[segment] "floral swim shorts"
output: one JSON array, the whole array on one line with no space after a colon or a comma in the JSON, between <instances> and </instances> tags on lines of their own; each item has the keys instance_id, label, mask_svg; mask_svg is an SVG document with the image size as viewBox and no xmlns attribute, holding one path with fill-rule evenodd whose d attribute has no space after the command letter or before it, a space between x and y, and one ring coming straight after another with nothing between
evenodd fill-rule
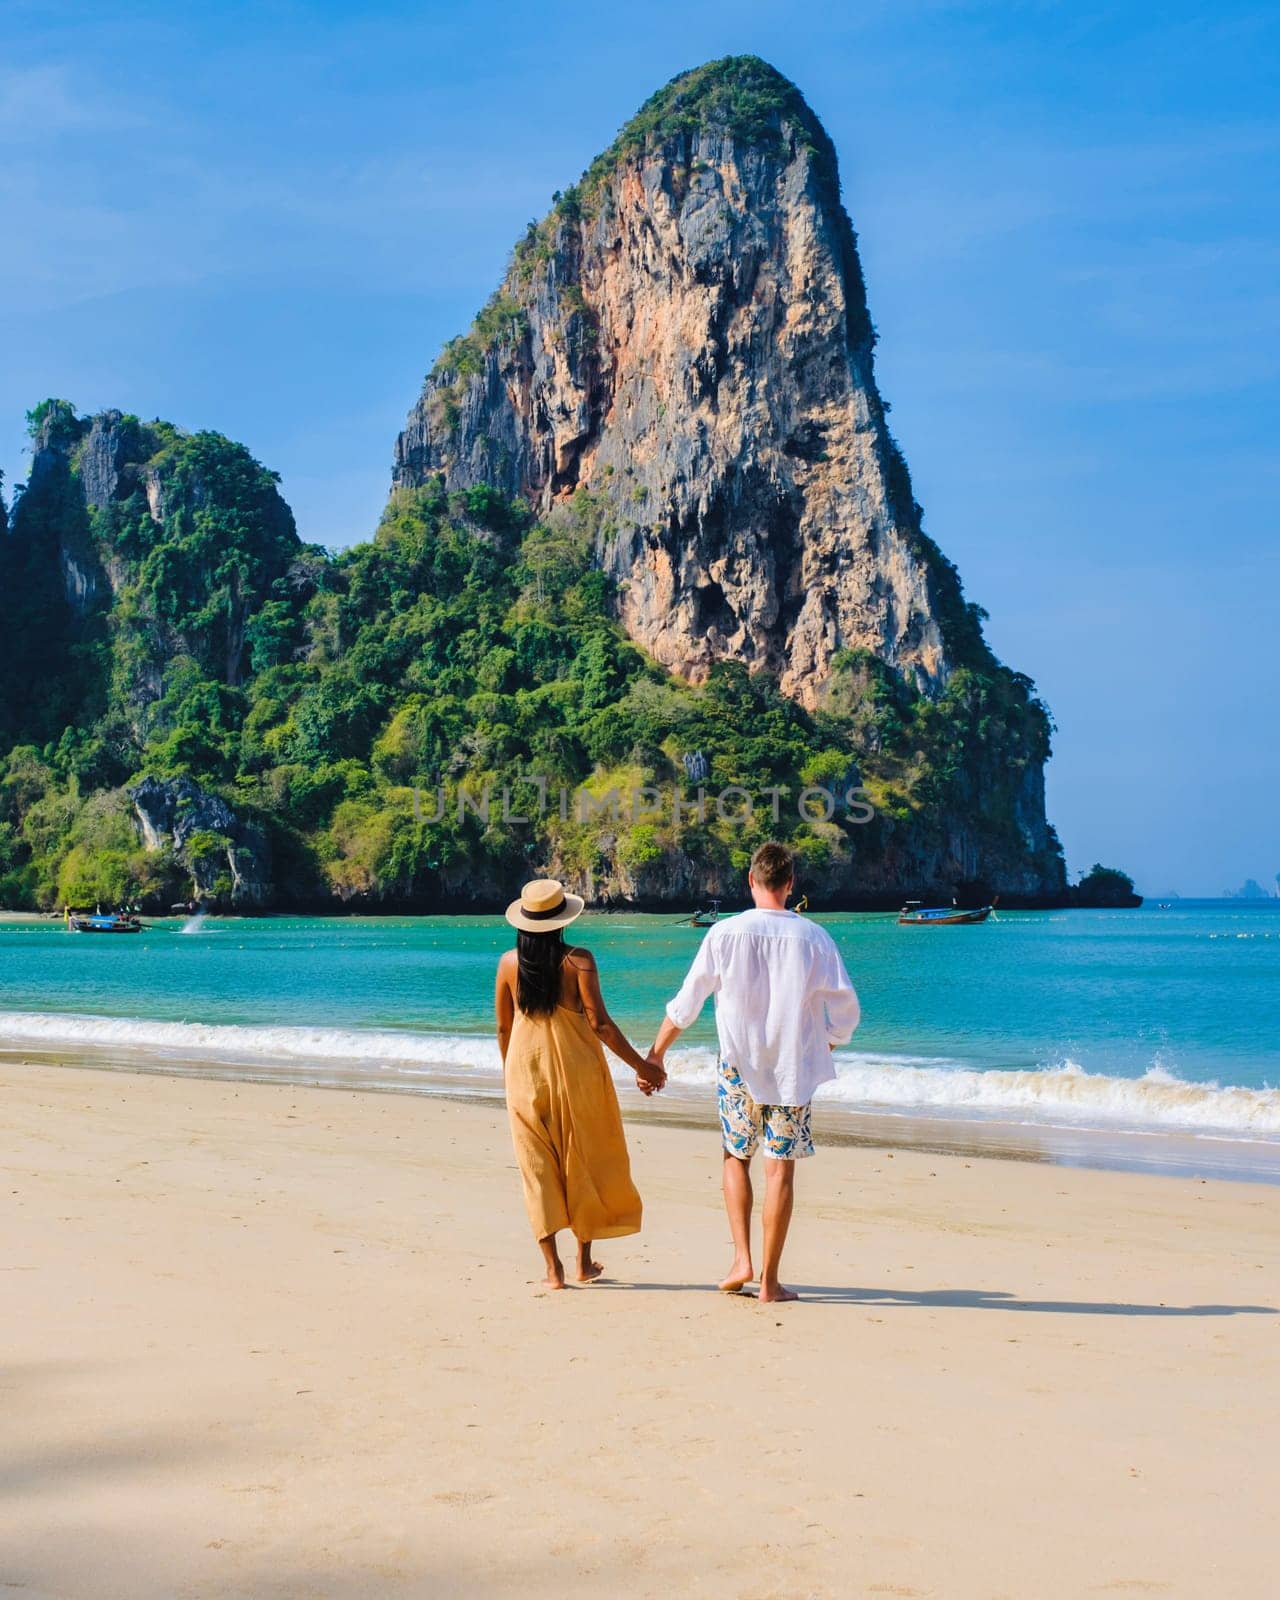
<instances>
[{"instance_id":1,"label":"floral swim shorts","mask_svg":"<svg viewBox=\"0 0 1280 1600\"><path fill-rule=\"evenodd\" d=\"M748 1161L759 1146L767 1157L777 1160L800 1159L814 1155L810 1106L758 1105L750 1095L737 1069L722 1060L718 1063L717 1078L718 1103L724 1149L731 1155Z\"/></svg>"}]
</instances>

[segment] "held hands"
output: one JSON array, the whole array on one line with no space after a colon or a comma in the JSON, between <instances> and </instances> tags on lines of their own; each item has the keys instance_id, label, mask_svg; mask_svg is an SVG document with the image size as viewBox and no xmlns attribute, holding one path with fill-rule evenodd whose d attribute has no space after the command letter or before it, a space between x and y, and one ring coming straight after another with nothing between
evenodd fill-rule
<instances>
[{"instance_id":1,"label":"held hands","mask_svg":"<svg viewBox=\"0 0 1280 1600\"><path fill-rule=\"evenodd\" d=\"M662 1090L667 1083L667 1073L660 1058L651 1050L645 1058L645 1069L636 1073L637 1088L647 1097Z\"/></svg>"}]
</instances>

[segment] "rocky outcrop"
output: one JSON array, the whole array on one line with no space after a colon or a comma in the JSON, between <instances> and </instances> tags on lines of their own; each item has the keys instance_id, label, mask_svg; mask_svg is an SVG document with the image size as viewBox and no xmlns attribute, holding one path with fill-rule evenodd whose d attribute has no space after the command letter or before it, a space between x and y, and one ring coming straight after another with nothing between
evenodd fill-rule
<instances>
[{"instance_id":1,"label":"rocky outcrop","mask_svg":"<svg viewBox=\"0 0 1280 1600\"><path fill-rule=\"evenodd\" d=\"M40 547L57 562L64 597L73 625L82 622L106 588L106 575L93 544L82 486L72 464L84 426L65 403L55 401L42 419L33 439L32 458L26 489L19 500L14 532L36 555Z\"/></svg>"},{"instance_id":2,"label":"rocky outcrop","mask_svg":"<svg viewBox=\"0 0 1280 1600\"><path fill-rule=\"evenodd\" d=\"M224 800L185 777L164 779L148 776L128 791L146 849L156 851L170 848L177 862L191 874L194 898L210 904L225 903L237 909L259 909L268 904L272 895L272 854L264 829L241 818Z\"/></svg>"},{"instance_id":3,"label":"rocky outcrop","mask_svg":"<svg viewBox=\"0 0 1280 1600\"><path fill-rule=\"evenodd\" d=\"M89 418L87 431L76 453L76 467L86 502L92 509L103 510L141 490L152 523L158 528L163 526L166 510L166 498L162 466L156 459L147 459L154 453L156 441L137 419L115 410L109 410ZM193 498L196 503L207 497L198 491Z\"/></svg>"},{"instance_id":4,"label":"rocky outcrop","mask_svg":"<svg viewBox=\"0 0 1280 1600\"><path fill-rule=\"evenodd\" d=\"M42 531L46 526L56 551L66 601L75 623L82 623L99 603L108 603L127 578L123 562L99 548L92 534L91 513L104 510L132 494L155 471L140 464L151 446L136 419L112 409L89 418L78 418L68 402L47 402L34 434L31 470L22 500L24 519Z\"/></svg>"},{"instance_id":5,"label":"rocky outcrop","mask_svg":"<svg viewBox=\"0 0 1280 1600\"><path fill-rule=\"evenodd\" d=\"M1096 863L1075 885L1067 887L1067 900L1069 904L1083 908L1133 909L1143 905L1143 897L1135 892L1133 880L1125 872Z\"/></svg>"},{"instance_id":6,"label":"rocky outcrop","mask_svg":"<svg viewBox=\"0 0 1280 1600\"><path fill-rule=\"evenodd\" d=\"M554 212L518 246L507 277L470 334L447 347L397 443L395 482L413 487L440 473L451 489L486 483L529 499L545 516L584 490L595 503L596 559L617 582L619 614L631 636L678 675L696 681L725 656L776 672L784 691L811 707L819 703L836 651L866 648L933 694L977 634L952 568L924 536L905 465L888 429L873 370L874 341L852 226L840 202L835 153L827 135L794 86L755 58L732 58L681 76L654 98Z\"/></svg>"},{"instance_id":7,"label":"rocky outcrop","mask_svg":"<svg viewBox=\"0 0 1280 1600\"><path fill-rule=\"evenodd\" d=\"M79 450L79 470L86 501L91 506L102 507L110 504L117 496L123 471L129 463L129 440L122 425L122 414L117 411L108 411L93 418Z\"/></svg>"},{"instance_id":8,"label":"rocky outcrop","mask_svg":"<svg viewBox=\"0 0 1280 1600\"><path fill-rule=\"evenodd\" d=\"M854 902L994 882L1008 898L1053 899L1066 888L1060 846L1045 816L1044 775L1051 723L1029 680L1000 666L982 637L980 609L966 603L956 570L927 535L874 378L874 337L853 228L841 202L835 150L797 89L762 60L739 56L680 75L648 102L583 177L519 243L502 283L467 333L445 346L397 443L393 481L401 488L492 489L527 500L541 519L589 541L596 564L612 578L617 614L631 637L672 672L696 684L726 659L769 673L802 706L848 718L851 772L865 756L889 805L875 827L831 836L821 875L824 893ZM695 880L708 892L733 892L676 852L629 867L625 852L603 845L595 869L561 863L591 899L654 904L685 898ZM905 722L864 717L853 699L893 701L899 690L907 703L937 706L951 746L917 750Z\"/></svg>"},{"instance_id":9,"label":"rocky outcrop","mask_svg":"<svg viewBox=\"0 0 1280 1600\"><path fill-rule=\"evenodd\" d=\"M48 401L36 410L31 478L20 500L15 535L56 557L73 625L80 625L129 590L135 648L127 674L135 710L159 697L165 665L179 654L194 657L210 676L238 686L245 678L248 624L277 581L287 580L301 551L290 509L278 492L276 479L240 446L214 433L187 434L162 422L147 424L114 409L81 419L67 401ZM147 575L143 563L166 544L168 558Z\"/></svg>"}]
</instances>

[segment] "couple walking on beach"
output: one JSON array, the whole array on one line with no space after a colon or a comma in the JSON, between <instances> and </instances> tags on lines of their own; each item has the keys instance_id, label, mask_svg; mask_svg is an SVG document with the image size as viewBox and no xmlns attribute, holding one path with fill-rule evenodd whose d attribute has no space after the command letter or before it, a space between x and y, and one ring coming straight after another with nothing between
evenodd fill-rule
<instances>
[{"instance_id":1,"label":"couple walking on beach","mask_svg":"<svg viewBox=\"0 0 1280 1600\"><path fill-rule=\"evenodd\" d=\"M603 1271L592 1255L593 1241L639 1232L642 1206L631 1175L620 1111L602 1043L635 1071L637 1087L648 1096L666 1084L665 1053L673 1041L696 1020L708 996L715 994L718 1038L717 1093L723 1145L723 1188L734 1248L734 1260L719 1288L738 1292L756 1279L751 1246L751 1157L761 1149L766 1179L759 1300L772 1303L798 1298L779 1281L780 1262L793 1210L795 1161L813 1154L809 1107L816 1087L835 1076L830 1053L850 1038L859 1021L859 1003L832 938L815 923L786 908L794 883L794 858L782 844L766 843L753 854L748 880L755 909L712 925L646 1056L635 1050L609 1015L592 954L565 942L564 929L582 913L584 902L551 879L530 882L505 914L517 931L517 948L502 955L497 972L495 1004L511 1128L529 1219L543 1255L548 1289L565 1287L556 1234L568 1227L577 1240L576 1278L587 1283Z\"/></svg>"}]
</instances>

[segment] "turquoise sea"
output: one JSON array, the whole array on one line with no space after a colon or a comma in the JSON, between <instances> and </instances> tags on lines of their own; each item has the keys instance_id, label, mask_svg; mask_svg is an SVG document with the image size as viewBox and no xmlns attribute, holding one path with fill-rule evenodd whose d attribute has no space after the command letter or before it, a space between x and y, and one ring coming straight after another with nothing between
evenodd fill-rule
<instances>
[{"instance_id":1,"label":"turquoise sea","mask_svg":"<svg viewBox=\"0 0 1280 1600\"><path fill-rule=\"evenodd\" d=\"M945 1118L1018 1127L1159 1133L1272 1148L1280 1173L1280 902L1183 902L1133 911L1009 912L978 928L899 928L891 915L849 914L821 918L838 942L863 1003L864 1020L849 1049L838 1054L839 1080L821 1093L827 1119L879 1116ZM87 1058L108 1065L158 1066L422 1091L501 1092L491 1021L493 968L511 933L497 917L279 918L158 922L142 935L104 938L69 935L57 921L0 921L0 1052ZM597 954L609 1007L635 1042L645 1047L702 934L661 915L588 915L575 936ZM672 1100L708 1111L715 1055L711 1006L673 1055Z\"/></svg>"}]
</instances>

